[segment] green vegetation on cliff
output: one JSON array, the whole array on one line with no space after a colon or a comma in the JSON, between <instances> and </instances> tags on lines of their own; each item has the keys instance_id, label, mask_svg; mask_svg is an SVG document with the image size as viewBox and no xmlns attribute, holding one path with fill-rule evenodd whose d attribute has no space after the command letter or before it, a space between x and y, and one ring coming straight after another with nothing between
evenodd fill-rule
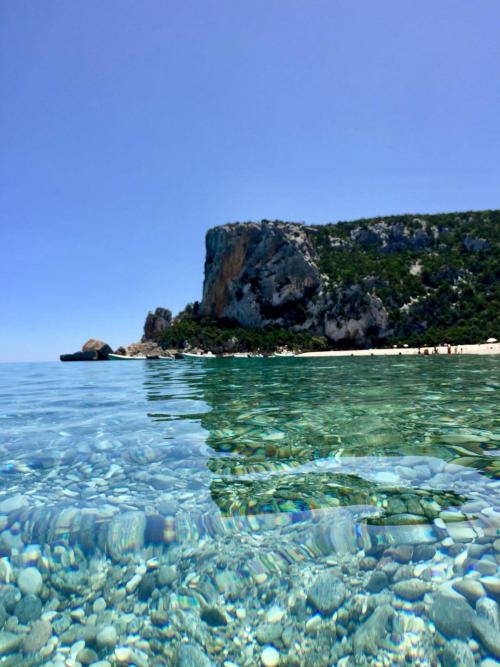
<instances>
[{"instance_id":1,"label":"green vegetation on cliff","mask_svg":"<svg viewBox=\"0 0 500 667\"><path fill-rule=\"evenodd\" d=\"M274 327L269 327L258 329L245 328L227 323L221 323L205 318L199 318L197 304L189 306L173 320L172 324L161 333L160 342L163 347L167 348L183 349L187 347L209 350L215 353L257 351L263 353L271 353L282 346L292 350L321 350L328 349L328 344L326 338L306 333L296 333L284 328Z\"/></svg>"},{"instance_id":2,"label":"green vegetation on cliff","mask_svg":"<svg viewBox=\"0 0 500 667\"><path fill-rule=\"evenodd\" d=\"M475 343L490 335L498 335L500 326L500 210L429 215L403 215L316 226L311 237L320 259L320 269L326 277L330 288L358 285L381 299L388 314L390 332L386 339L388 343L406 342L410 344ZM396 228L403 234L393 233Z\"/></svg>"}]
</instances>

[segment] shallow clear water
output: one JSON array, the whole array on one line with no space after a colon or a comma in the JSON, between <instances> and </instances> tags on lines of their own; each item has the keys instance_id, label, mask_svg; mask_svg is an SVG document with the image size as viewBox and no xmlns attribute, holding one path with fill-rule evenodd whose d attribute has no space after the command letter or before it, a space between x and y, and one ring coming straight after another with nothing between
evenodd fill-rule
<instances>
[{"instance_id":1,"label":"shallow clear water","mask_svg":"<svg viewBox=\"0 0 500 667\"><path fill-rule=\"evenodd\" d=\"M0 365L0 625L0 664L76 665L81 664L182 665L298 665L492 665L500 655L498 604L500 588L499 412L500 359L492 357L388 358L256 359Z\"/></svg>"}]
</instances>

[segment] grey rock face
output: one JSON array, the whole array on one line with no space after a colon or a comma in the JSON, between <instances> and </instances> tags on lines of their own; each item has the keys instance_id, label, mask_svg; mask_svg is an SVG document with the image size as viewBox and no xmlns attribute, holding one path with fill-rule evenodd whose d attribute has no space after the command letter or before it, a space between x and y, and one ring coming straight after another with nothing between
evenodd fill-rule
<instances>
[{"instance_id":1,"label":"grey rock face","mask_svg":"<svg viewBox=\"0 0 500 667\"><path fill-rule=\"evenodd\" d=\"M326 285L319 268L319 260L312 241L315 232L313 228L292 223L264 222L258 223L230 224L214 228L207 233L204 289L200 315L220 320L230 320L247 327L261 327L270 325L289 326L298 331L303 330L325 335L335 341L345 339L363 343L367 335L386 334L389 318L381 300L370 292L368 285L345 288Z\"/></svg>"},{"instance_id":2,"label":"grey rock face","mask_svg":"<svg viewBox=\"0 0 500 667\"><path fill-rule=\"evenodd\" d=\"M338 608L343 602L346 596L346 589L344 583L332 572L327 571L320 574L314 581L308 594L308 602L312 607L323 614L328 615Z\"/></svg>"},{"instance_id":3,"label":"grey rock face","mask_svg":"<svg viewBox=\"0 0 500 667\"><path fill-rule=\"evenodd\" d=\"M142 340L144 342L149 340L153 340L165 329L171 325L172 317L172 313L168 308L157 307L154 312L149 312L146 318L144 326L144 334Z\"/></svg>"},{"instance_id":4,"label":"grey rock face","mask_svg":"<svg viewBox=\"0 0 500 667\"><path fill-rule=\"evenodd\" d=\"M245 326L252 327L297 321L305 300L318 293L322 284L314 251L303 226L290 223L266 222L262 223L230 224L211 229L207 234L206 244L205 276L201 314L212 318L234 320Z\"/></svg>"}]
</instances>

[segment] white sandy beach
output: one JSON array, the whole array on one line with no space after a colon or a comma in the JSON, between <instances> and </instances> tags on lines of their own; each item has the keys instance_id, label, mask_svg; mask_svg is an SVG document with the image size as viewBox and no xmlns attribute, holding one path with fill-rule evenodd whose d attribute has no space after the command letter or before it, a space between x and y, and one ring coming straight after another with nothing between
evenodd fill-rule
<instances>
[{"instance_id":1,"label":"white sandy beach","mask_svg":"<svg viewBox=\"0 0 500 667\"><path fill-rule=\"evenodd\" d=\"M434 354L449 355L460 354L475 355L483 355L500 354L500 342L488 343L464 345L453 346L449 347L445 346L413 348L406 347L358 350L324 351L303 353L295 356L302 357L330 357L361 356L387 356L410 355L430 355Z\"/></svg>"}]
</instances>

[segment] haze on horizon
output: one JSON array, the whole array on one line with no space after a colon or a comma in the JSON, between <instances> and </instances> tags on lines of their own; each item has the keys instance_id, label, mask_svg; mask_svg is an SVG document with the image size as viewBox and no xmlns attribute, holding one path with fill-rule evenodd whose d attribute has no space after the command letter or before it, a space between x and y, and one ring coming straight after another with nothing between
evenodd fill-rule
<instances>
[{"instance_id":1,"label":"haze on horizon","mask_svg":"<svg viewBox=\"0 0 500 667\"><path fill-rule=\"evenodd\" d=\"M350 0L219 2L200 1L119 0L41 3L25 0L0 6L0 142L0 278L2 283L0 361L48 360L78 349L88 337L99 337L116 346L138 340L147 311L161 305L176 311L201 296L205 231L212 226L236 220L280 219L318 223L400 213L425 213L499 208L500 100L500 4L495 0L473 4L466 0L354 2Z\"/></svg>"}]
</instances>

